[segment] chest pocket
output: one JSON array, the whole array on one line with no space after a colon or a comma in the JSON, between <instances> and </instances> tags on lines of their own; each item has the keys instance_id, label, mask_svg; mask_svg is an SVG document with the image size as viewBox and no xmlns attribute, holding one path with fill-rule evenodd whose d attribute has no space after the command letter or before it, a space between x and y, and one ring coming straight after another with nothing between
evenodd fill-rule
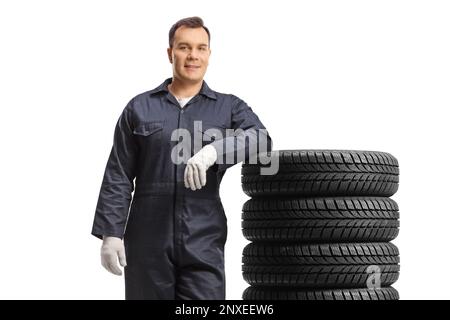
<instances>
[{"instance_id":1,"label":"chest pocket","mask_svg":"<svg viewBox=\"0 0 450 320\"><path fill-rule=\"evenodd\" d=\"M134 130L133 132L135 135L142 136L149 136L157 132L162 131L164 126L164 122L162 121L153 121L155 122L150 122L138 125Z\"/></svg>"},{"instance_id":2,"label":"chest pocket","mask_svg":"<svg viewBox=\"0 0 450 320\"><path fill-rule=\"evenodd\" d=\"M228 132L229 131L230 131L227 127L221 124L213 123L202 121L202 125L201 127L197 127L197 129L203 136L203 145L205 145L217 140L223 139L227 136L233 135Z\"/></svg>"},{"instance_id":3,"label":"chest pocket","mask_svg":"<svg viewBox=\"0 0 450 320\"><path fill-rule=\"evenodd\" d=\"M143 148L153 152L157 149L160 150L162 143L162 132L164 128L164 121L153 121L151 122L143 123L138 125L133 131L133 133L138 142L142 149Z\"/></svg>"}]
</instances>

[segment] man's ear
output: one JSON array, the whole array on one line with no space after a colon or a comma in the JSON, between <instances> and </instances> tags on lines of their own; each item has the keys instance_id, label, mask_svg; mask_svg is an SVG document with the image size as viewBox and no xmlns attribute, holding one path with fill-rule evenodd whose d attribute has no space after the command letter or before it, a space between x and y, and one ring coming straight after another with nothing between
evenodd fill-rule
<instances>
[{"instance_id":1,"label":"man's ear","mask_svg":"<svg viewBox=\"0 0 450 320\"><path fill-rule=\"evenodd\" d=\"M170 48L167 48L167 52L169 60L171 64L173 63L172 58L172 48L168 47Z\"/></svg>"}]
</instances>

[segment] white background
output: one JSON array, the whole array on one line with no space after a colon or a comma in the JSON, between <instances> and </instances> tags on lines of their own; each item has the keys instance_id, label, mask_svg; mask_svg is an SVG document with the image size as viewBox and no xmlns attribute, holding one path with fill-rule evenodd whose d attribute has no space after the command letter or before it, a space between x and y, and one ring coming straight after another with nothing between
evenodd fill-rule
<instances>
[{"instance_id":1,"label":"white background","mask_svg":"<svg viewBox=\"0 0 450 320\"><path fill-rule=\"evenodd\" d=\"M400 236L393 242L400 248L401 266L400 280L394 285L403 299L449 299L449 231L450 215L448 203L450 154L448 149L450 88L450 6L448 1L241 1L50 1L1 1L0 8L1 167L0 238L0 299L124 299L124 279L108 273L100 264L100 241L90 235L98 194L117 119L127 102L137 94L154 88L172 73L166 54L168 30L175 21L193 15L201 16L212 33L210 66L205 79L213 90L237 95L249 104L269 130L276 149L352 149L386 151L397 157L400 164L400 189L392 198L399 203L401 216ZM227 171L221 186L221 196L228 218L229 235L226 250L227 299L239 299L247 285L241 276L241 252L247 243L240 230L241 206L248 198L240 188L240 164Z\"/></svg>"}]
</instances>

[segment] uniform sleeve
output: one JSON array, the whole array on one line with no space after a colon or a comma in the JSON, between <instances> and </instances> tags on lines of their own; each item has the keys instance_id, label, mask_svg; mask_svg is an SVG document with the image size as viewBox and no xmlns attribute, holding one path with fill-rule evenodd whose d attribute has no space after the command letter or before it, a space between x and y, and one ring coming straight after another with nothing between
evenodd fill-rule
<instances>
[{"instance_id":1,"label":"uniform sleeve","mask_svg":"<svg viewBox=\"0 0 450 320\"><path fill-rule=\"evenodd\" d=\"M137 146L133 136L132 121L131 117L132 111L130 108L132 101L131 101L124 110L117 121L114 133L113 145L107 162L101 186L93 223L92 234L96 237L102 239L103 235L123 238L132 193L134 189L135 167L137 151Z\"/></svg>"},{"instance_id":2,"label":"uniform sleeve","mask_svg":"<svg viewBox=\"0 0 450 320\"><path fill-rule=\"evenodd\" d=\"M215 141L211 143L216 149L218 156L215 166L217 171L223 171L236 164L242 161L249 162L250 157L258 153L272 150L272 140L267 130L258 117L247 103L237 97L232 95L232 127L236 133L228 137L228 133L225 138Z\"/></svg>"}]
</instances>

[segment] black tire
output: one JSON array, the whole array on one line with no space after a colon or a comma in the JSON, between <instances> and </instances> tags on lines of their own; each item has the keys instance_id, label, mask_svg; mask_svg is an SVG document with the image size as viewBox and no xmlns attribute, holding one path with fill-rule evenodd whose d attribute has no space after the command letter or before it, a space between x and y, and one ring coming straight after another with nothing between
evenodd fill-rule
<instances>
[{"instance_id":1,"label":"black tire","mask_svg":"<svg viewBox=\"0 0 450 320\"><path fill-rule=\"evenodd\" d=\"M243 164L241 181L244 193L251 197L272 196L373 196L391 197L398 190L399 176L399 168L397 159L388 153L371 151L333 150L280 150L271 152L272 155L279 152L279 172L273 175L260 175L260 169L270 165L252 164Z\"/></svg>"},{"instance_id":2,"label":"black tire","mask_svg":"<svg viewBox=\"0 0 450 320\"><path fill-rule=\"evenodd\" d=\"M245 238L251 241L327 243L342 242L389 242L398 236L399 218L398 205L394 200L382 197L343 197L341 198L330 198L260 199L256 198L248 200L243 206L242 219L242 230Z\"/></svg>"},{"instance_id":3,"label":"black tire","mask_svg":"<svg viewBox=\"0 0 450 320\"><path fill-rule=\"evenodd\" d=\"M250 285L271 286L286 286L308 288L361 288L366 287L370 274L367 269L373 265L380 269L380 287L389 286L399 279L399 257L398 248L390 243L347 243L302 245L298 244L289 244L249 243L243 250L242 267L243 277Z\"/></svg>"},{"instance_id":4,"label":"black tire","mask_svg":"<svg viewBox=\"0 0 450 320\"><path fill-rule=\"evenodd\" d=\"M244 290L242 297L243 300L399 300L399 294L397 290L392 287L373 289L362 288L350 289L313 290L304 290L298 289L261 287L251 286Z\"/></svg>"}]
</instances>

